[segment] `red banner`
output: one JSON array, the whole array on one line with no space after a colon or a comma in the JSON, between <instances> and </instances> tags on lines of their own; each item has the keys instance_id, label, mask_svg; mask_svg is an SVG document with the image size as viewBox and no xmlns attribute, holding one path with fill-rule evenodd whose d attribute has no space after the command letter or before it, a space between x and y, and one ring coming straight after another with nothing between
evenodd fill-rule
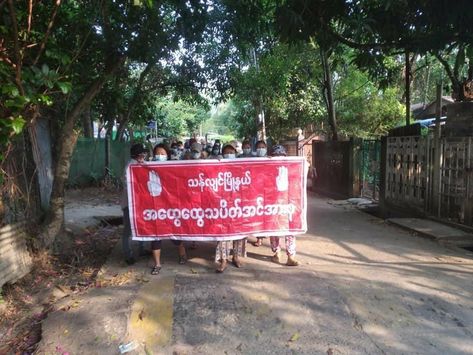
<instances>
[{"instance_id":1,"label":"red banner","mask_svg":"<svg viewBox=\"0 0 473 355\"><path fill-rule=\"evenodd\" d=\"M276 158L257 158L226 160L204 160L172 161L129 165L127 172L129 207L133 240L175 239L186 240L226 240L239 239L246 236L278 236L302 234L307 231L306 212L306 160L301 157L280 157Z\"/></svg>"}]
</instances>

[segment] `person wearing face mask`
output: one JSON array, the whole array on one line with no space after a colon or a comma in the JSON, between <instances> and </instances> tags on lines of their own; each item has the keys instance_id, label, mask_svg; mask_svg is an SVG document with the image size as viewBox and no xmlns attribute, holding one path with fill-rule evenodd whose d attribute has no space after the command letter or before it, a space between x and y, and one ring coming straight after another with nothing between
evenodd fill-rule
<instances>
[{"instance_id":1,"label":"person wearing face mask","mask_svg":"<svg viewBox=\"0 0 473 355\"><path fill-rule=\"evenodd\" d=\"M161 144L156 145L153 150L153 161L167 161L169 156L168 150L167 146L163 143L159 143Z\"/></svg>"},{"instance_id":2,"label":"person wearing face mask","mask_svg":"<svg viewBox=\"0 0 473 355\"><path fill-rule=\"evenodd\" d=\"M151 275L158 275L161 269L161 264L160 260L162 240L156 240L151 242L151 248L154 265L151 271ZM168 160L168 153L167 148L162 142L154 147L153 152L153 161L158 162L163 162Z\"/></svg>"},{"instance_id":3,"label":"person wearing face mask","mask_svg":"<svg viewBox=\"0 0 473 355\"><path fill-rule=\"evenodd\" d=\"M201 159L203 158L202 153L202 145L199 143L195 142L190 146L190 151L188 155L184 154L184 160L196 160ZM195 241L193 241L190 246L191 249L196 249L197 245Z\"/></svg>"},{"instance_id":4,"label":"person wearing face mask","mask_svg":"<svg viewBox=\"0 0 473 355\"><path fill-rule=\"evenodd\" d=\"M267 153L267 146L264 140L259 140L256 144L256 156L259 157L266 157Z\"/></svg>"},{"instance_id":5,"label":"person wearing face mask","mask_svg":"<svg viewBox=\"0 0 473 355\"><path fill-rule=\"evenodd\" d=\"M222 157L220 154L220 149L221 143L220 145L220 140L217 139L214 144L212 148L211 154L210 154L208 158L211 159L221 159Z\"/></svg>"},{"instance_id":6,"label":"person wearing face mask","mask_svg":"<svg viewBox=\"0 0 473 355\"><path fill-rule=\"evenodd\" d=\"M238 268L243 267L240 258L242 257L246 257L246 239L240 239L242 240L228 241L218 241L215 254L215 261L218 265L215 272L223 273L228 265L228 261L232 247L233 247L233 254L232 263ZM224 159L236 159L236 149L232 145L228 144L223 147L222 151Z\"/></svg>"},{"instance_id":7,"label":"person wearing face mask","mask_svg":"<svg viewBox=\"0 0 473 355\"><path fill-rule=\"evenodd\" d=\"M254 156L252 154L251 144L249 140L244 140L242 144L242 154L238 156L240 157L238 158L246 158Z\"/></svg>"},{"instance_id":8,"label":"person wearing face mask","mask_svg":"<svg viewBox=\"0 0 473 355\"><path fill-rule=\"evenodd\" d=\"M129 213L128 200L127 187L126 172L128 168L128 165L137 163L141 164L145 164L145 162L148 152L147 148L142 144L134 144L130 149L130 156L131 158L126 166L123 181L124 190L122 195L120 204L123 212L123 217L124 227L122 237L122 248L125 258L125 262L129 265L133 265L136 261L133 255L133 251L131 247L131 229ZM139 242L139 254L142 255L144 254L144 242Z\"/></svg>"},{"instance_id":9,"label":"person wearing face mask","mask_svg":"<svg viewBox=\"0 0 473 355\"><path fill-rule=\"evenodd\" d=\"M183 152L176 146L173 148L171 148L170 156L170 160L181 160L182 158Z\"/></svg>"},{"instance_id":10,"label":"person wearing face mask","mask_svg":"<svg viewBox=\"0 0 473 355\"><path fill-rule=\"evenodd\" d=\"M202 145L199 143L195 142L191 145L190 150L190 159L193 160L201 159L202 155Z\"/></svg>"},{"instance_id":11,"label":"person wearing face mask","mask_svg":"<svg viewBox=\"0 0 473 355\"><path fill-rule=\"evenodd\" d=\"M263 140L259 140L256 144L256 157L266 157L267 151L267 146L265 141ZM257 237L256 241L253 245L256 247L262 246L264 237Z\"/></svg>"},{"instance_id":12,"label":"person wearing face mask","mask_svg":"<svg viewBox=\"0 0 473 355\"><path fill-rule=\"evenodd\" d=\"M292 235L288 235L284 237L285 241L286 249L287 259L286 266L298 266L299 262L295 259L296 251L296 238ZM274 254L271 260L276 263L280 263L281 259L280 237L270 237L270 242L272 251ZM277 144L272 147L271 152L272 157L281 157L287 156L286 149L281 145Z\"/></svg>"},{"instance_id":13,"label":"person wearing face mask","mask_svg":"<svg viewBox=\"0 0 473 355\"><path fill-rule=\"evenodd\" d=\"M162 241L158 240L151 243L151 247L154 264L154 266L151 271L151 275L158 275L161 269L160 257ZM158 162L163 162L168 160L169 154L166 144L160 143L154 147L153 152L153 161ZM172 240L172 243L177 246L178 246L179 264L183 264L187 261L187 257L185 247L183 241L176 240Z\"/></svg>"}]
</instances>

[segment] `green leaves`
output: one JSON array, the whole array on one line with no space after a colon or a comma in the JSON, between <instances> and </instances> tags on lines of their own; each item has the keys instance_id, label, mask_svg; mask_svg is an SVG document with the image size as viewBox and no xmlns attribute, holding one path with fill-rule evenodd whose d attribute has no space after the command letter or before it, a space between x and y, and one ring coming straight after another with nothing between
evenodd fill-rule
<instances>
[{"instance_id":1,"label":"green leaves","mask_svg":"<svg viewBox=\"0 0 473 355\"><path fill-rule=\"evenodd\" d=\"M10 116L0 121L0 145L7 143L9 138L14 135L21 133L24 127L26 122L24 118L21 116L12 117L14 116Z\"/></svg>"},{"instance_id":2,"label":"green leaves","mask_svg":"<svg viewBox=\"0 0 473 355\"><path fill-rule=\"evenodd\" d=\"M13 118L11 122L11 126L14 133L17 134L21 133L22 130L26 122L21 116L20 116Z\"/></svg>"},{"instance_id":3,"label":"green leaves","mask_svg":"<svg viewBox=\"0 0 473 355\"><path fill-rule=\"evenodd\" d=\"M60 89L63 94L67 94L71 91L72 85L72 83L68 82L57 82L57 85Z\"/></svg>"}]
</instances>

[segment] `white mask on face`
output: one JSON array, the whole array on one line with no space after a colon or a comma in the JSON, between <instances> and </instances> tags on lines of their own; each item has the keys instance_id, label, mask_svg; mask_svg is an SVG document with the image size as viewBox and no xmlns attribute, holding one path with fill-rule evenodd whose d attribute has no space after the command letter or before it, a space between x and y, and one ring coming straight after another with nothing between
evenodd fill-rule
<instances>
[{"instance_id":1,"label":"white mask on face","mask_svg":"<svg viewBox=\"0 0 473 355\"><path fill-rule=\"evenodd\" d=\"M225 154L222 156L226 159L235 159L236 155L235 157L235 154L231 153L232 154Z\"/></svg>"},{"instance_id":2,"label":"white mask on face","mask_svg":"<svg viewBox=\"0 0 473 355\"><path fill-rule=\"evenodd\" d=\"M258 157L262 157L266 156L267 150L266 148L257 148L256 152Z\"/></svg>"},{"instance_id":3,"label":"white mask on face","mask_svg":"<svg viewBox=\"0 0 473 355\"><path fill-rule=\"evenodd\" d=\"M193 152L192 155L192 159L199 159L201 155L201 153L197 152Z\"/></svg>"},{"instance_id":4,"label":"white mask on face","mask_svg":"<svg viewBox=\"0 0 473 355\"><path fill-rule=\"evenodd\" d=\"M251 148L244 148L243 150L243 154L246 155L250 155L251 153Z\"/></svg>"},{"instance_id":5,"label":"white mask on face","mask_svg":"<svg viewBox=\"0 0 473 355\"><path fill-rule=\"evenodd\" d=\"M167 161L167 156L165 155L155 155L154 158L155 161Z\"/></svg>"}]
</instances>

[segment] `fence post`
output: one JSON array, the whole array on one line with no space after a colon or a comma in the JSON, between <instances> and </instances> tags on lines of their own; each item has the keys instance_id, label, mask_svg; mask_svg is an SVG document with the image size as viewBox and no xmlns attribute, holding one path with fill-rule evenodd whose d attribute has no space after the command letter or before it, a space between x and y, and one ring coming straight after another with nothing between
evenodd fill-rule
<instances>
[{"instance_id":1,"label":"fence post","mask_svg":"<svg viewBox=\"0 0 473 355\"><path fill-rule=\"evenodd\" d=\"M437 84L436 91L436 115L434 137L434 150L433 173L433 184L432 193L433 209L436 213L437 217L440 217L441 206L440 202L441 192L441 186L440 182L441 176L441 146L440 141L441 131L440 127L441 111L442 89L442 84Z\"/></svg>"},{"instance_id":2,"label":"fence post","mask_svg":"<svg viewBox=\"0 0 473 355\"><path fill-rule=\"evenodd\" d=\"M387 136L382 136L381 139L380 165L379 190L379 204L383 217L385 214L386 209L385 202L386 181L387 161Z\"/></svg>"},{"instance_id":3,"label":"fence post","mask_svg":"<svg viewBox=\"0 0 473 355\"><path fill-rule=\"evenodd\" d=\"M466 162L465 171L466 174L465 179L466 191L464 199L465 203L465 224L472 226L473 221L473 204L472 200L469 196L473 195L471 190L473 187L472 185L473 181L473 169L472 144L473 142L472 137L468 137L466 142L467 146Z\"/></svg>"}]
</instances>

